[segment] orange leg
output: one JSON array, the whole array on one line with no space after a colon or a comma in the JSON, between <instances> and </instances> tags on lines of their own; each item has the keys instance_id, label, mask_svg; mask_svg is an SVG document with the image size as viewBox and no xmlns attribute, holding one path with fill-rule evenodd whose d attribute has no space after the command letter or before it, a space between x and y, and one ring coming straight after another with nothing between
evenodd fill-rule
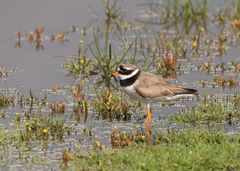
<instances>
[{"instance_id":1,"label":"orange leg","mask_svg":"<svg viewBox=\"0 0 240 171\"><path fill-rule=\"evenodd\" d=\"M145 121L146 129L146 135L150 137L151 135L151 122L152 114L152 110L149 104L148 104L147 108L147 112Z\"/></svg>"}]
</instances>

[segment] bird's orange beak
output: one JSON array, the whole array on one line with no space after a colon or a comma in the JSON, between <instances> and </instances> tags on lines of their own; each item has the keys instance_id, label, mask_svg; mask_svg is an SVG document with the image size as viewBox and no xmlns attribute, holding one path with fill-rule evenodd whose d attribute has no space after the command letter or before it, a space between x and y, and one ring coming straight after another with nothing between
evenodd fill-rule
<instances>
[{"instance_id":1,"label":"bird's orange beak","mask_svg":"<svg viewBox=\"0 0 240 171\"><path fill-rule=\"evenodd\" d=\"M117 71L116 71L111 75L114 76L116 79L119 75L119 72Z\"/></svg>"}]
</instances>

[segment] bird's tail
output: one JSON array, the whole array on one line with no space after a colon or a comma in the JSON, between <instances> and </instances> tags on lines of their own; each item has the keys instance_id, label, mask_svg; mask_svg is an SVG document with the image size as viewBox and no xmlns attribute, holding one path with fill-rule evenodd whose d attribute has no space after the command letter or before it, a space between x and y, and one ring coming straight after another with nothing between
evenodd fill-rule
<instances>
[{"instance_id":1,"label":"bird's tail","mask_svg":"<svg viewBox=\"0 0 240 171\"><path fill-rule=\"evenodd\" d=\"M198 96L196 95L200 95L199 94L198 90L189 88L182 88L186 91L183 92L183 94L192 94Z\"/></svg>"}]
</instances>

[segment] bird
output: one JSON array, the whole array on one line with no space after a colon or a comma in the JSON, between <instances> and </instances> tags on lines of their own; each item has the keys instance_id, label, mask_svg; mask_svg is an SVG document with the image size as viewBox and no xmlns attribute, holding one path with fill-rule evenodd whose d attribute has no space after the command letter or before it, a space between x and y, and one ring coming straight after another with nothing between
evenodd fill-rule
<instances>
[{"instance_id":1,"label":"bird","mask_svg":"<svg viewBox=\"0 0 240 171\"><path fill-rule=\"evenodd\" d=\"M151 125L152 113L151 104L155 102L166 101L177 100L183 98L190 97L194 97L198 95L198 90L191 88L187 88L173 84L169 82L159 75L156 75L149 72L143 71L134 65L130 64L120 64L117 70L111 74L118 80L119 80L122 90L128 95L132 98L138 101L143 102L147 104L147 111L145 121L146 131L146 135L151 136Z\"/></svg>"}]
</instances>

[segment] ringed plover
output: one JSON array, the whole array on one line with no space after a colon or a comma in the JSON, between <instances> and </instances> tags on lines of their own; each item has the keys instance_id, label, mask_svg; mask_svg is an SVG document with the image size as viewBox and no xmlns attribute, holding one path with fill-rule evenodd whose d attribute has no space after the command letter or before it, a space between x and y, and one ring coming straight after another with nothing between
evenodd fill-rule
<instances>
[{"instance_id":1,"label":"ringed plover","mask_svg":"<svg viewBox=\"0 0 240 171\"><path fill-rule=\"evenodd\" d=\"M119 79L120 84L124 92L134 99L142 102L147 103L147 112L145 121L146 127L146 134L150 136L151 134L151 124L152 112L150 104L154 102L174 100L187 97L193 97L198 95L198 91L195 89L181 87L170 83L160 76L158 76L148 72L142 71L134 65L128 64L121 64L118 68L118 70L111 75Z\"/></svg>"}]
</instances>

